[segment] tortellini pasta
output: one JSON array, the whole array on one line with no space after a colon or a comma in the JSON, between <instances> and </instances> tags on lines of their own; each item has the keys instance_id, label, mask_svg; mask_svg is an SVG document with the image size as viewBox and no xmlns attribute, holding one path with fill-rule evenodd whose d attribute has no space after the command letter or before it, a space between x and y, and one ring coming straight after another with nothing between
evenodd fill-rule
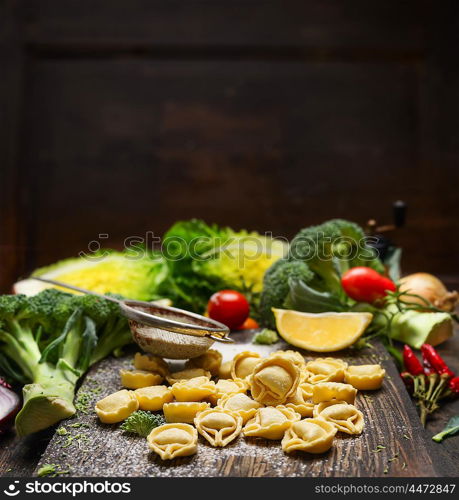
<instances>
[{"instance_id":1,"label":"tortellini pasta","mask_svg":"<svg viewBox=\"0 0 459 500\"><path fill-rule=\"evenodd\" d=\"M343 382L345 369L347 368L347 363L339 359L328 357L326 358L318 358L312 361L309 361L306 365L306 370L308 373L307 380L309 383L328 382L328 381L335 382Z\"/></svg>"},{"instance_id":2,"label":"tortellini pasta","mask_svg":"<svg viewBox=\"0 0 459 500\"><path fill-rule=\"evenodd\" d=\"M342 400L350 404L354 403L357 391L352 385L348 384L332 382L325 382L316 384L311 387L313 392L312 397L313 404L317 404L325 401Z\"/></svg>"},{"instance_id":3,"label":"tortellini pasta","mask_svg":"<svg viewBox=\"0 0 459 500\"><path fill-rule=\"evenodd\" d=\"M205 353L200 356L191 359L187 361L186 366L188 368L200 368L211 373L211 375L216 376L218 375L222 360L222 355L219 351L210 349Z\"/></svg>"},{"instance_id":4,"label":"tortellini pasta","mask_svg":"<svg viewBox=\"0 0 459 500\"><path fill-rule=\"evenodd\" d=\"M248 377L252 374L255 367L261 359L261 355L259 353L248 351L244 351L237 354L233 359L231 367L231 376L233 379L237 378L244 379Z\"/></svg>"},{"instance_id":5,"label":"tortellini pasta","mask_svg":"<svg viewBox=\"0 0 459 500\"><path fill-rule=\"evenodd\" d=\"M236 394L225 394L218 400L217 405L222 408L230 410L237 414L241 417L244 424L251 418L255 415L257 409L263 407L263 405L251 399L250 397L243 393L238 393Z\"/></svg>"},{"instance_id":6,"label":"tortellini pasta","mask_svg":"<svg viewBox=\"0 0 459 500\"><path fill-rule=\"evenodd\" d=\"M193 455L197 452L197 442L198 436L197 431L192 425L181 423L176 423L172 424L165 424L152 430L146 439L151 450L158 454L164 460L169 460L176 457Z\"/></svg>"},{"instance_id":7,"label":"tortellini pasta","mask_svg":"<svg viewBox=\"0 0 459 500\"><path fill-rule=\"evenodd\" d=\"M300 370L297 364L291 358L280 353L275 353L259 362L256 366L250 378L250 386L252 395L255 400L266 405L279 405L283 403L290 397L294 395L298 386L300 379Z\"/></svg>"},{"instance_id":8,"label":"tortellini pasta","mask_svg":"<svg viewBox=\"0 0 459 500\"><path fill-rule=\"evenodd\" d=\"M166 422L171 423L194 423L194 419L198 413L207 409L210 407L210 404L206 402L173 402L164 404L163 411Z\"/></svg>"},{"instance_id":9,"label":"tortellini pasta","mask_svg":"<svg viewBox=\"0 0 459 500\"><path fill-rule=\"evenodd\" d=\"M126 370L122 369L120 372L121 382L122 386L126 387L130 389L136 389L150 386L159 385L163 380L163 376L158 373L155 373L143 370Z\"/></svg>"},{"instance_id":10,"label":"tortellini pasta","mask_svg":"<svg viewBox=\"0 0 459 500\"><path fill-rule=\"evenodd\" d=\"M224 447L232 441L241 433L242 427L242 417L228 409L218 407L205 410L197 414L194 421L196 427L199 433L213 446Z\"/></svg>"},{"instance_id":11,"label":"tortellini pasta","mask_svg":"<svg viewBox=\"0 0 459 500\"><path fill-rule=\"evenodd\" d=\"M217 404L218 399L222 397L223 395L228 394L245 393L249 387L247 382L241 379L221 379L215 384L216 392L208 397L212 404Z\"/></svg>"},{"instance_id":12,"label":"tortellini pasta","mask_svg":"<svg viewBox=\"0 0 459 500\"><path fill-rule=\"evenodd\" d=\"M276 351L272 354L281 354L282 356L290 358L300 369L301 370L305 368L306 367L306 363L304 357L297 351L289 350L285 350L287 351Z\"/></svg>"},{"instance_id":13,"label":"tortellini pasta","mask_svg":"<svg viewBox=\"0 0 459 500\"><path fill-rule=\"evenodd\" d=\"M314 405L310 399L312 395L302 389L301 384L297 389L296 393L292 397L288 398L285 404L286 408L291 408L298 413L303 417L311 417L313 414Z\"/></svg>"},{"instance_id":14,"label":"tortellini pasta","mask_svg":"<svg viewBox=\"0 0 459 500\"><path fill-rule=\"evenodd\" d=\"M172 392L175 399L180 402L187 402L200 401L216 393L216 387L215 383L204 376L200 376L187 380L183 380L175 383L172 387Z\"/></svg>"},{"instance_id":15,"label":"tortellini pasta","mask_svg":"<svg viewBox=\"0 0 459 500\"><path fill-rule=\"evenodd\" d=\"M289 453L299 450L300 451L316 454L323 453L327 451L331 448L337 429L334 425L324 420L316 418L309 418L293 423L286 431L281 444L284 452Z\"/></svg>"},{"instance_id":16,"label":"tortellini pasta","mask_svg":"<svg viewBox=\"0 0 459 500\"><path fill-rule=\"evenodd\" d=\"M282 449L287 453L298 451L313 453L323 453L330 449L337 431L352 435L362 434L364 427L364 415L354 406L357 390L378 389L383 382L385 371L380 365L349 366L345 361L331 357L318 358L306 362L301 353L293 350L277 351L264 358L257 352L245 351L235 355L232 361L222 362L222 354L216 350L209 350L205 354L187 361L183 370L170 373L166 360L151 354L136 353L134 360L135 370L120 370L122 385L136 391L122 390L99 401L96 405L96 412L102 422L113 423L122 421L138 409L149 411L163 411L167 423L152 430L147 439L149 447L164 460L196 453L199 433L214 447L224 447L236 439L242 433L246 438L255 437L281 441ZM160 385L165 377L171 386Z\"/></svg>"},{"instance_id":17,"label":"tortellini pasta","mask_svg":"<svg viewBox=\"0 0 459 500\"><path fill-rule=\"evenodd\" d=\"M148 354L136 353L134 357L134 367L138 370L150 371L153 372L158 373L164 377L169 374L169 368L167 363L160 357L152 354Z\"/></svg>"},{"instance_id":18,"label":"tortellini pasta","mask_svg":"<svg viewBox=\"0 0 459 500\"><path fill-rule=\"evenodd\" d=\"M263 437L267 439L274 440L282 439L285 432L290 426L292 423L300 420L301 416L292 409L284 406L278 406L276 407L266 407L258 409L254 417L248 421L243 430L244 436L259 437Z\"/></svg>"},{"instance_id":19,"label":"tortellini pasta","mask_svg":"<svg viewBox=\"0 0 459 500\"><path fill-rule=\"evenodd\" d=\"M345 381L354 387L359 390L375 390L380 388L383 382L386 371L378 364L371 365L367 365L349 366L345 373Z\"/></svg>"},{"instance_id":20,"label":"tortellini pasta","mask_svg":"<svg viewBox=\"0 0 459 500\"><path fill-rule=\"evenodd\" d=\"M134 393L139 403L139 409L149 411L158 411L162 409L164 404L169 402L173 400L173 397L171 389L163 385L155 386L140 388L134 391Z\"/></svg>"},{"instance_id":21,"label":"tortellini pasta","mask_svg":"<svg viewBox=\"0 0 459 500\"><path fill-rule=\"evenodd\" d=\"M352 405L344 401L332 401L320 403L314 407L314 417L323 419L335 425L339 431L349 434L359 434L363 431L364 423L363 413Z\"/></svg>"},{"instance_id":22,"label":"tortellini pasta","mask_svg":"<svg viewBox=\"0 0 459 500\"><path fill-rule=\"evenodd\" d=\"M95 411L101 422L109 424L117 423L122 421L129 417L134 411L138 410L139 406L138 400L132 391L125 390L121 390L110 395L98 401L95 406Z\"/></svg>"},{"instance_id":23,"label":"tortellini pasta","mask_svg":"<svg viewBox=\"0 0 459 500\"><path fill-rule=\"evenodd\" d=\"M219 379L227 379L231 378L231 375L232 361L226 361L221 364L219 370L218 375Z\"/></svg>"},{"instance_id":24,"label":"tortellini pasta","mask_svg":"<svg viewBox=\"0 0 459 500\"><path fill-rule=\"evenodd\" d=\"M171 385L181 381L188 380L199 377L205 377L210 380L211 376L211 373L201 368L191 368L172 373L166 377L167 381Z\"/></svg>"}]
</instances>

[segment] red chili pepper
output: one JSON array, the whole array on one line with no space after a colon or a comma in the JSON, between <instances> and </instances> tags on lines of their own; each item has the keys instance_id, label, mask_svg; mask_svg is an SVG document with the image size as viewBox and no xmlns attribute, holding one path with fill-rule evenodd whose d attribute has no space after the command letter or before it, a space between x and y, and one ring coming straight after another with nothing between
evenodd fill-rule
<instances>
[{"instance_id":1,"label":"red chili pepper","mask_svg":"<svg viewBox=\"0 0 459 500\"><path fill-rule=\"evenodd\" d=\"M452 393L456 395L459 395L459 376L453 377L455 378L450 379L448 386Z\"/></svg>"},{"instance_id":2,"label":"red chili pepper","mask_svg":"<svg viewBox=\"0 0 459 500\"><path fill-rule=\"evenodd\" d=\"M415 355L412 349L408 345L404 345L403 350L403 360L405 369L412 375L420 375L424 373L423 367L421 363Z\"/></svg>"},{"instance_id":3,"label":"red chili pepper","mask_svg":"<svg viewBox=\"0 0 459 500\"><path fill-rule=\"evenodd\" d=\"M423 344L421 347L421 351L424 361L424 365L430 367L437 373L441 375L445 374L450 377L454 377L454 374L449 368L445 362L438 353L431 345L427 344Z\"/></svg>"}]
</instances>

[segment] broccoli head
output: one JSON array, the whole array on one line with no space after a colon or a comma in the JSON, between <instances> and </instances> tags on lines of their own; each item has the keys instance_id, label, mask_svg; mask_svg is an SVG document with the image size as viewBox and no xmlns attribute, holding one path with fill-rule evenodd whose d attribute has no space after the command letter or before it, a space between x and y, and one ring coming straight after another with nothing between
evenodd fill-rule
<instances>
[{"instance_id":1,"label":"broccoli head","mask_svg":"<svg viewBox=\"0 0 459 500\"><path fill-rule=\"evenodd\" d=\"M314 274L309 268L307 264L299 260L280 259L269 268L264 277L263 286L263 290L260 301L260 315L262 323L275 329L275 323L272 308L283 308L285 300L289 292L289 278L297 278L307 283L311 282L314 278Z\"/></svg>"},{"instance_id":2,"label":"broccoli head","mask_svg":"<svg viewBox=\"0 0 459 500\"><path fill-rule=\"evenodd\" d=\"M346 295L341 285L341 275L350 268L358 266L368 266L382 273L384 268L374 249L367 245L363 229L355 223L340 219L333 219L320 225L308 227L301 230L292 241L288 258L276 262L265 274L260 309L262 323L272 328L274 327L274 318L270 308L291 308L306 312L343 311L350 307L351 301Z\"/></svg>"}]
</instances>

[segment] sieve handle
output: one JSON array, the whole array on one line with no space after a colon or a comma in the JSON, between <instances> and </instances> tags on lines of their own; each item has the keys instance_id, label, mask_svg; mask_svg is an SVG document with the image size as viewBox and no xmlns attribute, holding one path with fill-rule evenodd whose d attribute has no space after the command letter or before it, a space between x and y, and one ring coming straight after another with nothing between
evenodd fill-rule
<instances>
[{"instance_id":1,"label":"sieve handle","mask_svg":"<svg viewBox=\"0 0 459 500\"><path fill-rule=\"evenodd\" d=\"M171 307L160 306L150 302L129 300L122 300L92 291L73 285L61 282L57 280L39 277L31 277L36 280L82 293L92 295L117 303L120 307L122 314L129 319L144 324L169 331L182 334L200 337L209 337L216 341L226 343L233 343L233 339L227 338L230 331L228 327L214 320L184 310ZM154 307L160 312L176 313L198 322L213 326L204 326L201 324L194 324L173 320L160 315L155 315L136 309L132 306Z\"/></svg>"}]
</instances>

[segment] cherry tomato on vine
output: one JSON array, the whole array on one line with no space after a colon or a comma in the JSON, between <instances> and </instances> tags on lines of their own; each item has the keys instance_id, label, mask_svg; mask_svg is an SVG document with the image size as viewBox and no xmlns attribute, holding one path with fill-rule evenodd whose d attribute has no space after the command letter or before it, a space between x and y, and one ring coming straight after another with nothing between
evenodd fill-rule
<instances>
[{"instance_id":1,"label":"cherry tomato on vine","mask_svg":"<svg viewBox=\"0 0 459 500\"><path fill-rule=\"evenodd\" d=\"M224 324L232 329L236 329L245 322L249 315L250 306L246 298L241 293L234 290L222 290L212 295L208 303L207 310L209 317Z\"/></svg>"},{"instance_id":2,"label":"cherry tomato on vine","mask_svg":"<svg viewBox=\"0 0 459 500\"><path fill-rule=\"evenodd\" d=\"M388 278L381 275L372 268L360 266L352 268L345 272L341 279L341 284L347 295L358 302L364 302L373 303L387 295L387 291L396 291L396 284Z\"/></svg>"}]
</instances>

